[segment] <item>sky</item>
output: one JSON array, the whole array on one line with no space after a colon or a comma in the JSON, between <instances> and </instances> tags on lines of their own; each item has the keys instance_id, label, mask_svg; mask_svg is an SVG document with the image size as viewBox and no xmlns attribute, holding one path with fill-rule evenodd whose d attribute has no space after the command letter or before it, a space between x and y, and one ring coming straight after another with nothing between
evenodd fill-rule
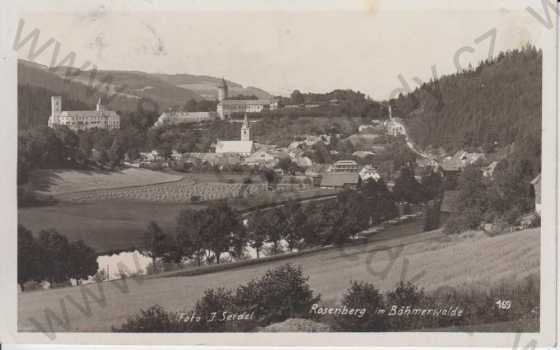
<instances>
[{"instance_id":1,"label":"sky","mask_svg":"<svg viewBox=\"0 0 560 350\"><path fill-rule=\"evenodd\" d=\"M388 98L396 89L403 88L402 79L412 89L433 76L433 65L438 75L453 73L457 70L454 58L458 53L460 66L466 67L488 57L492 39L491 30L495 30L494 53L523 46L530 43L540 47L544 27L525 10L527 3L513 0L501 1L473 1L467 2L426 0L420 1L288 0L240 0L236 1L190 0L141 0L135 1L113 0L91 0L84 2L65 0L37 1L25 0L20 3L20 16L23 20L22 36L37 28L40 32L39 44L52 38L60 43L58 62L71 51L76 53L75 67L90 61L101 69L134 70L163 73L184 73L222 77L247 86L256 86L276 95L287 95L296 88L302 91L324 92L336 89L354 89L380 100ZM48 66L52 64L54 44L33 60ZM17 53L20 58L28 59L27 45ZM532 6L543 12L539 0Z\"/></svg>"}]
</instances>

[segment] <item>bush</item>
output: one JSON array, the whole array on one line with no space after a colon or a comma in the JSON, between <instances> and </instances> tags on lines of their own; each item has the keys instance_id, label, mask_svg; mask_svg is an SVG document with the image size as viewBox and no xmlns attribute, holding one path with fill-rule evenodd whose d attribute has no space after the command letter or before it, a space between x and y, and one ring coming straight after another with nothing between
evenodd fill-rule
<instances>
[{"instance_id":1,"label":"bush","mask_svg":"<svg viewBox=\"0 0 560 350\"><path fill-rule=\"evenodd\" d=\"M353 281L350 288L346 291L341 304L349 309L360 309L365 308L366 312L363 317L359 318L354 315L338 315L335 320L337 330L358 332L361 331L384 331L387 327L385 316L380 316L376 314L376 310L385 308L384 303L383 296L371 283Z\"/></svg>"},{"instance_id":2,"label":"bush","mask_svg":"<svg viewBox=\"0 0 560 350\"><path fill-rule=\"evenodd\" d=\"M421 307L432 308L433 305L422 290L409 281L405 283L402 281L397 284L395 289L387 294L387 312L390 312L393 307L399 307L401 306L415 308ZM426 319L421 318L396 316L388 318L388 323L391 330L401 330L420 329L426 327Z\"/></svg>"},{"instance_id":3,"label":"bush","mask_svg":"<svg viewBox=\"0 0 560 350\"><path fill-rule=\"evenodd\" d=\"M221 319L224 312L229 313L235 312L235 308L233 304L234 298L232 291L221 288L216 289L209 289L205 291L203 297L195 304L194 315L201 317L201 320L197 322L190 322L188 328L193 331L220 332L226 331L228 327L227 323Z\"/></svg>"},{"instance_id":4,"label":"bush","mask_svg":"<svg viewBox=\"0 0 560 350\"><path fill-rule=\"evenodd\" d=\"M255 315L258 320L259 325L263 326L271 323L283 321L289 318L305 318L309 317L309 311L312 305L320 300L320 296L313 293L308 283L308 277L304 277L301 267L295 267L289 263L273 270L269 270L261 279L250 281L247 285L239 287L236 294L236 305L242 309L255 311Z\"/></svg>"},{"instance_id":5,"label":"bush","mask_svg":"<svg viewBox=\"0 0 560 350\"><path fill-rule=\"evenodd\" d=\"M141 310L139 315L130 317L120 328L113 328L114 331L129 332L217 332L250 331L260 326L266 326L272 323L284 321L290 318L309 318L309 310L312 304L319 302L319 296L315 296L307 283L308 277L303 276L302 270L288 264L269 271L260 279L251 281L246 285L240 286L235 293L222 288L205 290L203 297L196 303L192 312L183 314L167 312L159 306L154 306L146 310ZM225 315L244 315L254 315L252 319L234 320L220 320Z\"/></svg>"},{"instance_id":6,"label":"bush","mask_svg":"<svg viewBox=\"0 0 560 350\"><path fill-rule=\"evenodd\" d=\"M453 214L448 220L444 228L444 232L448 234L453 234L460 233L465 231L479 228L482 222L483 216L479 210L469 208L461 212Z\"/></svg>"},{"instance_id":7,"label":"bush","mask_svg":"<svg viewBox=\"0 0 560 350\"><path fill-rule=\"evenodd\" d=\"M112 327L112 330L116 332L179 332L185 330L185 323L181 321L178 314L166 312L161 306L155 305L146 310L141 310L139 315L128 318L120 328Z\"/></svg>"}]
</instances>

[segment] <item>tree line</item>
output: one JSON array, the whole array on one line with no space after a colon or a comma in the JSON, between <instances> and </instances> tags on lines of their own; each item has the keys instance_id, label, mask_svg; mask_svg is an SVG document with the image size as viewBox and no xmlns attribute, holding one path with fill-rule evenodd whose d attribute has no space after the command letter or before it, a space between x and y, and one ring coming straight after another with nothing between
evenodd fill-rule
<instances>
[{"instance_id":1,"label":"tree line","mask_svg":"<svg viewBox=\"0 0 560 350\"><path fill-rule=\"evenodd\" d=\"M439 195L440 178L436 174L426 177L425 185L419 184L410 172L403 171L393 193L389 191L382 179L366 181L359 190L346 190L336 195L336 199L322 200L311 200L304 202L289 200L275 207L266 209L258 209L246 216L242 216L228 205L226 201L217 201L202 209L187 208L181 211L177 217L175 232L165 232L155 221L149 224L145 233L143 254L152 257L155 268L158 260L168 263L173 262L177 263L186 258L201 266L204 262L220 264L226 252L231 258L244 259L244 250L248 247L254 250L257 257L261 257L265 246L272 255L282 252L282 245L286 244L289 251L327 245L342 245L354 239L358 233L374 225L399 216L397 201L409 201L413 203L422 203ZM428 189L435 189L435 193L430 194ZM430 181L436 183L430 187Z\"/></svg>"},{"instance_id":2,"label":"tree line","mask_svg":"<svg viewBox=\"0 0 560 350\"><path fill-rule=\"evenodd\" d=\"M90 276L95 275L98 269L97 255L93 249L85 244L82 240L71 242L64 236L53 230L42 230L35 238L32 232L20 224L18 227L18 243L17 247L18 251L18 283L24 292L26 282L33 281L49 281L51 284L64 282L75 278L78 282L82 279L86 279Z\"/></svg>"}]
</instances>

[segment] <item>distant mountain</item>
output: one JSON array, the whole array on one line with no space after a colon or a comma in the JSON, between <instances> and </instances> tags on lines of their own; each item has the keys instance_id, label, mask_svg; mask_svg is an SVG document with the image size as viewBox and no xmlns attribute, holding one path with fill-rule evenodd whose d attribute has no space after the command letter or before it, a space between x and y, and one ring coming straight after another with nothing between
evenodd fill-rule
<instances>
[{"instance_id":1,"label":"distant mountain","mask_svg":"<svg viewBox=\"0 0 560 350\"><path fill-rule=\"evenodd\" d=\"M160 111L175 106L183 105L189 100L215 99L217 92L216 88L219 78L181 74L174 75L154 74L136 71L123 71L103 70L93 71L62 67L51 69L45 66L24 60L18 60L18 85L24 85L46 89L58 95L63 95L87 105L94 105L100 95L108 95L112 97L109 102L109 108L119 111L134 111L138 109L139 104L142 99L156 102ZM265 91L255 88L244 88L238 83L230 82L232 95L241 94L253 94L259 97L270 97ZM63 100L63 109L66 104ZM45 113L49 113L48 109Z\"/></svg>"},{"instance_id":2,"label":"distant mountain","mask_svg":"<svg viewBox=\"0 0 560 350\"><path fill-rule=\"evenodd\" d=\"M181 74L176 74L172 75L168 74L155 74L160 78L165 81L176 86L190 90L197 93L206 99L217 99L217 91L216 86L222 79L208 76ZM227 80L226 79L229 89L229 94L232 98L237 95L254 95L259 98L264 99L270 98L273 96L261 89L254 87L244 87L237 83Z\"/></svg>"}]
</instances>

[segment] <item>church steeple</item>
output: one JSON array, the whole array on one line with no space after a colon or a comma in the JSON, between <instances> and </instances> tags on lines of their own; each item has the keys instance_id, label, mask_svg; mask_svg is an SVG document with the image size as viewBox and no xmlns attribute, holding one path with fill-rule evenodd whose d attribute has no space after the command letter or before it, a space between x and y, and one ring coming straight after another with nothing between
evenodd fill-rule
<instances>
[{"instance_id":1,"label":"church steeple","mask_svg":"<svg viewBox=\"0 0 560 350\"><path fill-rule=\"evenodd\" d=\"M98 101L96 105L96 111L101 112L103 111L103 107L102 98L100 97L99 96Z\"/></svg>"},{"instance_id":2,"label":"church steeple","mask_svg":"<svg viewBox=\"0 0 560 350\"><path fill-rule=\"evenodd\" d=\"M241 129L241 141L250 141L250 130L247 114L245 114Z\"/></svg>"}]
</instances>

